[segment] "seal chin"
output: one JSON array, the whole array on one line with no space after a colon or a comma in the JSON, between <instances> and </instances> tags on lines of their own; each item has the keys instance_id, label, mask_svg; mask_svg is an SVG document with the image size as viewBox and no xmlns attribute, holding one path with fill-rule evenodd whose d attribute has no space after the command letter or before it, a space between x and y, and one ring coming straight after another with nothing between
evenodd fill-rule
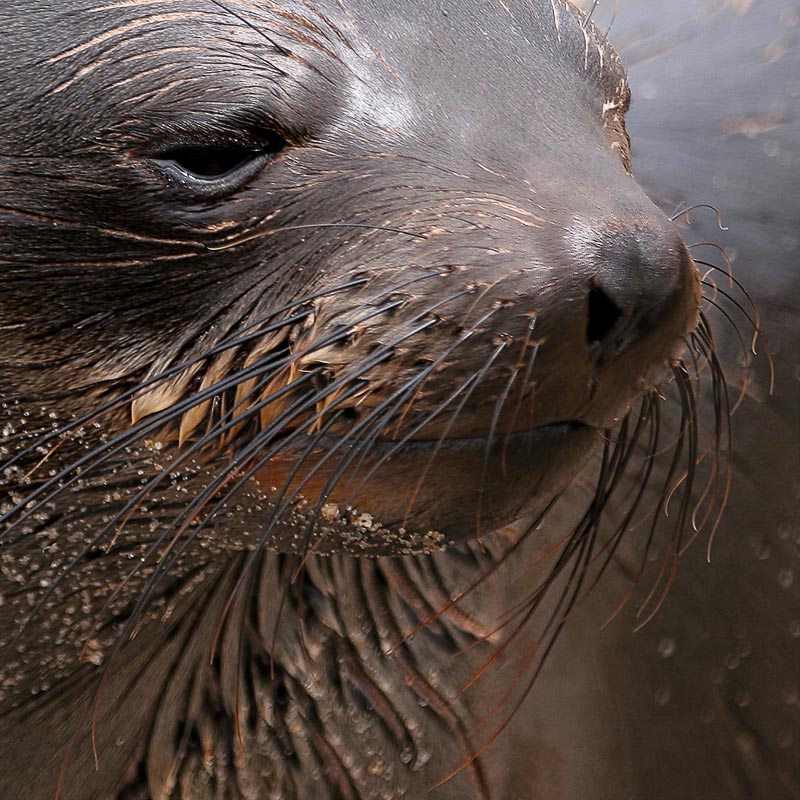
<instances>
[{"instance_id":1,"label":"seal chin","mask_svg":"<svg viewBox=\"0 0 800 800\"><path fill-rule=\"evenodd\" d=\"M580 421L562 421L543 425L530 430L499 434L493 437L435 439L398 442L384 440L369 444L366 454L360 451L359 442L352 443L336 437L320 438L311 453L296 445L285 454L287 464L304 459L303 475L290 485L323 512L322 517L341 523L331 527L322 526L315 548L319 553L353 549L352 526L344 523L369 519L369 525L363 525L355 550L374 555L430 549L487 534L542 509L572 481L602 437L602 430ZM254 477L264 488L278 485L280 466L272 462ZM272 544L285 550L283 540Z\"/></svg>"}]
</instances>

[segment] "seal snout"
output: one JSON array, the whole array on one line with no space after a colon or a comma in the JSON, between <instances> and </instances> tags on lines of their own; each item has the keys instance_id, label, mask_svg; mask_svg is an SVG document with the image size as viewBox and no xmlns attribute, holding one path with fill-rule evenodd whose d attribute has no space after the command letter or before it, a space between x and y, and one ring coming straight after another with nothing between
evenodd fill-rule
<instances>
[{"instance_id":1,"label":"seal snout","mask_svg":"<svg viewBox=\"0 0 800 800\"><path fill-rule=\"evenodd\" d=\"M616 359L641 340L651 338L661 341L667 348L694 325L699 293L695 266L677 230L669 221L653 214L628 223L620 219L572 232L573 250L583 271L588 275L586 341L600 365Z\"/></svg>"}]
</instances>

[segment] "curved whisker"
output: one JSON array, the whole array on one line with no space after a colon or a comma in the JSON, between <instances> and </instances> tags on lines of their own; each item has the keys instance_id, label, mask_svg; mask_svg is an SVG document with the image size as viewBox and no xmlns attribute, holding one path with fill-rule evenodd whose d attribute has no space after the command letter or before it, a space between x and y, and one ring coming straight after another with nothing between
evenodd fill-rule
<instances>
[{"instance_id":1,"label":"curved whisker","mask_svg":"<svg viewBox=\"0 0 800 800\"><path fill-rule=\"evenodd\" d=\"M45 445L68 432L87 425L136 397L144 390L164 382L226 351L242 346L287 326L300 323L308 317L311 311L306 309L293 317L281 320L265 327L261 327L265 321L321 298L363 286L370 281L366 278L358 278L339 285L304 296L275 309L262 319L256 320L243 326L232 339L222 341L206 351L146 379L135 386L118 394L111 400L72 421L67 425L38 437L33 445L19 452L11 459L3 464L3 468L9 468L33 452L35 448Z\"/></svg>"},{"instance_id":2,"label":"curved whisker","mask_svg":"<svg viewBox=\"0 0 800 800\"><path fill-rule=\"evenodd\" d=\"M674 214L669 217L670 221L674 223L682 216L685 216L690 225L689 215L692 211L700 209L707 209L712 211L716 217L717 225L721 231L726 231L729 229L723 224L721 214L717 208L713 205L705 203L697 203L678 209Z\"/></svg>"}]
</instances>

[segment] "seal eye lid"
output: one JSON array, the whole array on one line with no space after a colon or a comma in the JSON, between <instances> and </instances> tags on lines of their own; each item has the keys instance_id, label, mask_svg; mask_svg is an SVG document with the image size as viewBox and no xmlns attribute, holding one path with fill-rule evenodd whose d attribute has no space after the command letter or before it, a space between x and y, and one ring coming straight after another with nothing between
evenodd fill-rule
<instances>
[{"instance_id":1,"label":"seal eye lid","mask_svg":"<svg viewBox=\"0 0 800 800\"><path fill-rule=\"evenodd\" d=\"M195 136L184 132L175 144L161 147L149 155L160 167L179 179L181 183L201 187L233 190L277 157L289 144L288 138L273 130L264 129L257 131L239 132L232 134L210 135L198 132Z\"/></svg>"},{"instance_id":2,"label":"seal eye lid","mask_svg":"<svg viewBox=\"0 0 800 800\"><path fill-rule=\"evenodd\" d=\"M245 167L248 163L262 155L259 151L234 145L228 146L190 146L177 148L165 152L159 157L160 161L166 162L171 166L177 168L194 180L212 182L228 178L234 173Z\"/></svg>"}]
</instances>

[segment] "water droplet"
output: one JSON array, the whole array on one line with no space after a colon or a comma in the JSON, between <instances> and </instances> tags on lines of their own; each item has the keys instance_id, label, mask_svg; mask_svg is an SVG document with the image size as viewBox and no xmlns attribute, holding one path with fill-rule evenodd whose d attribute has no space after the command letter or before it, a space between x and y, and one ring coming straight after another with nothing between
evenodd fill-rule
<instances>
[{"instance_id":1,"label":"water droplet","mask_svg":"<svg viewBox=\"0 0 800 800\"><path fill-rule=\"evenodd\" d=\"M780 731L777 737L777 744L780 749L785 749L791 746L793 742L793 735L791 730L785 729Z\"/></svg>"},{"instance_id":2,"label":"water droplet","mask_svg":"<svg viewBox=\"0 0 800 800\"><path fill-rule=\"evenodd\" d=\"M656 687L655 698L656 704L661 707L665 707L670 702L671 696L671 688L667 683Z\"/></svg>"},{"instance_id":3,"label":"water droplet","mask_svg":"<svg viewBox=\"0 0 800 800\"><path fill-rule=\"evenodd\" d=\"M760 560L766 560L770 558L771 554L771 548L768 542L762 540L756 547L756 557Z\"/></svg>"},{"instance_id":4,"label":"water droplet","mask_svg":"<svg viewBox=\"0 0 800 800\"><path fill-rule=\"evenodd\" d=\"M725 667L729 670L734 670L738 668L740 664L740 657L735 653L730 653L725 656L724 661Z\"/></svg>"},{"instance_id":5,"label":"water droplet","mask_svg":"<svg viewBox=\"0 0 800 800\"><path fill-rule=\"evenodd\" d=\"M784 568L779 571L778 580L780 586L785 589L789 589L793 585L794 577L794 573L792 569L788 568Z\"/></svg>"},{"instance_id":6,"label":"water droplet","mask_svg":"<svg viewBox=\"0 0 800 800\"><path fill-rule=\"evenodd\" d=\"M740 690L736 692L735 701L739 707L743 708L748 706L752 700L752 696L750 692L746 690Z\"/></svg>"},{"instance_id":7,"label":"water droplet","mask_svg":"<svg viewBox=\"0 0 800 800\"><path fill-rule=\"evenodd\" d=\"M677 644L674 638L669 637L661 640L658 646L658 651L662 658L669 658L675 655L677 648Z\"/></svg>"}]
</instances>

